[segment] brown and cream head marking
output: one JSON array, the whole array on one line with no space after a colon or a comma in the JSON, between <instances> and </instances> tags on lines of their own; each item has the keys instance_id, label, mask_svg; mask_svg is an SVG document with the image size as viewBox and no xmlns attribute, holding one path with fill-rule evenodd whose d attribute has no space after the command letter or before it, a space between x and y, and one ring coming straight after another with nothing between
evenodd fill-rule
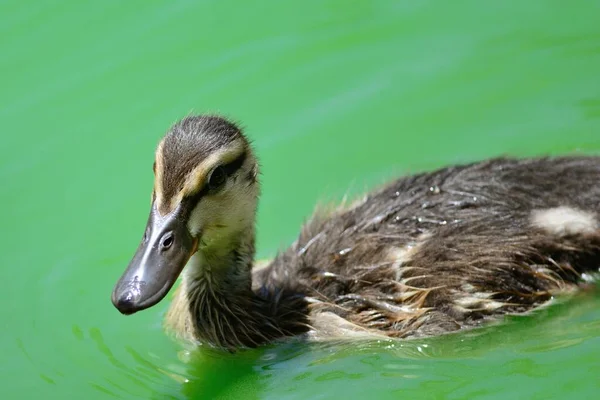
<instances>
[{"instance_id":1,"label":"brown and cream head marking","mask_svg":"<svg viewBox=\"0 0 600 400\"><path fill-rule=\"evenodd\" d=\"M134 257L112 293L112 302L123 314L130 314L155 305L166 295L192 256L189 273L197 275L234 276L248 276L235 270L241 258L252 258L254 247L254 223L259 187L257 180L258 167L247 140L236 125L222 118L214 116L191 116L175 124L158 145L154 166L155 180L150 214L142 241Z\"/></svg>"}]
</instances>

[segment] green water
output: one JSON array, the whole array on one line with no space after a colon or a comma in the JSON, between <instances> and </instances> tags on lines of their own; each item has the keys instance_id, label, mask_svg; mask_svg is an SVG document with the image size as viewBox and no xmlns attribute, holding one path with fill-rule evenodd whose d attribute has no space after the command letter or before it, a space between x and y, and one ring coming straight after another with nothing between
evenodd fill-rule
<instances>
[{"instance_id":1,"label":"green water","mask_svg":"<svg viewBox=\"0 0 600 400\"><path fill-rule=\"evenodd\" d=\"M218 111L241 121L254 141L263 166L263 193L258 221L259 257L268 257L293 240L300 225L319 199L335 199L370 188L396 175L505 153L519 155L600 151L600 2L591 1L342 1L266 2L184 1L0 1L0 135L2 331L1 399L220 398L224 399L571 398L594 398L600 390L600 295L589 292L526 317L511 318L503 325L425 341L310 345L290 343L232 355L201 349L186 349L163 334L160 323L169 302L131 317L122 317L109 302L111 289L137 247L147 215L152 179L153 150L162 133L172 122L190 112Z\"/></svg>"}]
</instances>

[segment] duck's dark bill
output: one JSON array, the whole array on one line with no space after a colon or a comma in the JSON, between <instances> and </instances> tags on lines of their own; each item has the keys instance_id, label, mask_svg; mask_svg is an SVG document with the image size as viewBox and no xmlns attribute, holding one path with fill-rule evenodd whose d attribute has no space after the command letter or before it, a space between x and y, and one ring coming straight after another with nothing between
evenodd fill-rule
<instances>
[{"instance_id":1,"label":"duck's dark bill","mask_svg":"<svg viewBox=\"0 0 600 400\"><path fill-rule=\"evenodd\" d=\"M115 286L112 295L112 301L115 307L123 314L131 314L153 306L165 297L189 259L197 248L197 240L190 235L185 222L181 219L178 210L165 216L160 216L153 204L144 237L137 251L123 275Z\"/></svg>"}]
</instances>

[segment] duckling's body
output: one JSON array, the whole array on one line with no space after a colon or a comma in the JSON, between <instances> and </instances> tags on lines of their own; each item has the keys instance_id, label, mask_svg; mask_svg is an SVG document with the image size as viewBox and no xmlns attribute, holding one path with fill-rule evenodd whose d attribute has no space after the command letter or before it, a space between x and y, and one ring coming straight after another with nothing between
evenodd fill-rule
<instances>
[{"instance_id":1,"label":"duckling's body","mask_svg":"<svg viewBox=\"0 0 600 400\"><path fill-rule=\"evenodd\" d=\"M403 178L367 197L354 208L331 215L318 215L305 226L297 242L274 260L268 268L255 275L256 286L279 287L292 284L302 293L315 299L310 306L311 325L331 327L337 320L347 329L353 328L331 315L337 316L361 329L394 337L428 336L480 325L484 321L502 314L526 311L549 300L554 293L575 289L583 273L600 270L600 227L597 217L600 213L600 158L547 158L530 160L499 159Z\"/></svg>"},{"instance_id":2,"label":"duckling's body","mask_svg":"<svg viewBox=\"0 0 600 400\"><path fill-rule=\"evenodd\" d=\"M191 138L213 144L222 139L212 153L238 142L226 166L237 160L239 167L227 177L229 188L214 194L215 207L196 199L187 206L178 206L202 191L201 183L170 203L163 201L153 207L164 219L181 208L189 209L187 228L200 244L186 247L191 257L166 319L167 326L183 337L229 348L254 346L288 336L306 334L319 338L368 334L404 338L435 335L475 326L500 315L527 311L550 300L554 294L575 289L579 283L600 268L600 157L570 157L517 160L499 159L449 168L399 179L347 209L317 213L303 228L298 240L266 266L251 272L254 249L254 206L247 207L246 214L235 212L257 197L257 164L244 137L234 125L217 117L191 117L175 126L157 150L157 165L165 170L177 163L175 149L185 149ZM144 287L146 272L127 273L117 286L112 300L123 313L148 307L145 303L136 307L135 297ZM193 180L211 181L211 175L190 175L188 169L181 174L184 189ZM222 216L216 220L195 224L189 222L211 210ZM246 199L234 211L237 187ZM221 136L224 128L232 131L229 145ZM173 182L159 182L157 187L183 187ZM210 156L202 154L184 158L204 160ZM157 181L169 174L158 171ZM163 196L155 193L155 204ZM171 200L178 197L174 189Z\"/></svg>"}]
</instances>

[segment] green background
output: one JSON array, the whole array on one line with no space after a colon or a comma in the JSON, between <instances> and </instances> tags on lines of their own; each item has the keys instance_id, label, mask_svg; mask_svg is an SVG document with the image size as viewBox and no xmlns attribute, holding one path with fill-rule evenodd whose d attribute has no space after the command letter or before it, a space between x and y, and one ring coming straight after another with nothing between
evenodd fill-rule
<instances>
[{"instance_id":1,"label":"green background","mask_svg":"<svg viewBox=\"0 0 600 400\"><path fill-rule=\"evenodd\" d=\"M420 341L307 345L291 343L230 355L204 349L186 349L163 334L160 323L169 301L131 317L122 317L110 304L110 293L141 238L149 206L154 146L171 123L191 112L220 112L244 124L262 161L263 187L258 225L258 257L267 257L291 242L316 203L358 193L397 175L501 154L524 155L600 151L600 3L595 1L480 1L476 0L336 1L39 1L1 0L0 5L0 157L2 328L1 398L5 399L216 398L248 399L523 398L594 398L600 390L600 295L585 293L526 317L511 318L503 325L441 338Z\"/></svg>"}]
</instances>

